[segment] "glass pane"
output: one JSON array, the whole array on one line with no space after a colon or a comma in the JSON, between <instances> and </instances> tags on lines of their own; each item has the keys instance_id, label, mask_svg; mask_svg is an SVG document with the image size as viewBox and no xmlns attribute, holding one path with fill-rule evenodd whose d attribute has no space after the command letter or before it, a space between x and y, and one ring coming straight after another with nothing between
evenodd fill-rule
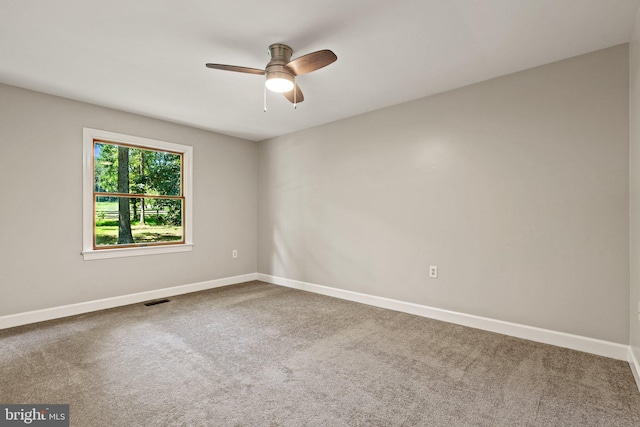
<instances>
[{"instance_id":1,"label":"glass pane","mask_svg":"<svg viewBox=\"0 0 640 427\"><path fill-rule=\"evenodd\" d=\"M98 196L95 202L95 247L107 246L151 244L158 243L181 243L183 239L183 228L182 224L183 212L182 200L174 199L110 197Z\"/></svg>"},{"instance_id":2,"label":"glass pane","mask_svg":"<svg viewBox=\"0 0 640 427\"><path fill-rule=\"evenodd\" d=\"M139 194L177 196L181 195L181 178L182 156L178 154L116 145L97 141L94 145L94 191L100 193L106 192L111 193Z\"/></svg>"}]
</instances>

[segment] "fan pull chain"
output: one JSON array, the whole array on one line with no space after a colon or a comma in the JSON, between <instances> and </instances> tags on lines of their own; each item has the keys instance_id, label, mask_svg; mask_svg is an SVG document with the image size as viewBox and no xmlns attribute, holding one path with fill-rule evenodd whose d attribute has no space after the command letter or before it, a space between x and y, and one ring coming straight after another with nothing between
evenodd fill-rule
<instances>
[{"instance_id":1,"label":"fan pull chain","mask_svg":"<svg viewBox=\"0 0 640 427\"><path fill-rule=\"evenodd\" d=\"M293 105L295 111L297 108L297 89L295 81L295 76L293 79L294 85L294 89L293 87L294 93L294 103Z\"/></svg>"},{"instance_id":2,"label":"fan pull chain","mask_svg":"<svg viewBox=\"0 0 640 427\"><path fill-rule=\"evenodd\" d=\"M264 86L264 99L263 110L266 114L267 110L267 93L266 95L267 90L266 89L266 85L262 85Z\"/></svg>"}]
</instances>

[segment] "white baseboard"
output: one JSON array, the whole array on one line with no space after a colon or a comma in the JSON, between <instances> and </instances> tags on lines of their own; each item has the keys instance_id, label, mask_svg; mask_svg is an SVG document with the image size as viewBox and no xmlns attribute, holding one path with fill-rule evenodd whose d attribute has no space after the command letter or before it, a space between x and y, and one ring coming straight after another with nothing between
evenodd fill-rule
<instances>
[{"instance_id":1,"label":"white baseboard","mask_svg":"<svg viewBox=\"0 0 640 427\"><path fill-rule=\"evenodd\" d=\"M636 357L632 347L630 345L628 355L628 361L630 366L637 386L640 392L640 365L637 357Z\"/></svg>"},{"instance_id":2,"label":"white baseboard","mask_svg":"<svg viewBox=\"0 0 640 427\"><path fill-rule=\"evenodd\" d=\"M207 281L86 302L3 316L0 316L0 329L2 329L122 306L162 298L256 280L366 304L488 331L586 352L629 362L637 383L640 388L640 364L629 346L621 344L493 319L370 295L269 275L258 273L251 273L243 275Z\"/></svg>"},{"instance_id":3,"label":"white baseboard","mask_svg":"<svg viewBox=\"0 0 640 427\"><path fill-rule=\"evenodd\" d=\"M625 345L576 335L493 319L411 303L324 286L285 278L258 273L257 280L334 297L434 319L538 342L585 352L625 361L629 359L629 346Z\"/></svg>"},{"instance_id":4,"label":"white baseboard","mask_svg":"<svg viewBox=\"0 0 640 427\"><path fill-rule=\"evenodd\" d=\"M162 298L215 288L255 280L257 280L257 273L247 274L173 287L108 298L27 312L3 316L0 316L0 329L2 329L49 320L80 314L127 305Z\"/></svg>"}]
</instances>

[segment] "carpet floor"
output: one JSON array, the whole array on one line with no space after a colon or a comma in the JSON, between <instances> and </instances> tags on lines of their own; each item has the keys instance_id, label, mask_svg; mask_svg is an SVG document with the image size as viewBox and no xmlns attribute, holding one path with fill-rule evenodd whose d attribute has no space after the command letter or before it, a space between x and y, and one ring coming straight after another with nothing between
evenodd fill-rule
<instances>
[{"instance_id":1,"label":"carpet floor","mask_svg":"<svg viewBox=\"0 0 640 427\"><path fill-rule=\"evenodd\" d=\"M71 426L530 426L640 426L640 397L628 363L606 358L259 282L248 283L169 298L170 302L149 307L139 304L0 331L0 403L70 403Z\"/></svg>"}]
</instances>

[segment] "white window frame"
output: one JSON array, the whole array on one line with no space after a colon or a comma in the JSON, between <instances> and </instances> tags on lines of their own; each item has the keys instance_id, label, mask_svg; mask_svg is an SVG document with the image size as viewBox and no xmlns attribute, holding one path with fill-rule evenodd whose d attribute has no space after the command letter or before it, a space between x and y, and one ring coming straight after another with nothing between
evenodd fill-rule
<instances>
[{"instance_id":1,"label":"white window frame","mask_svg":"<svg viewBox=\"0 0 640 427\"><path fill-rule=\"evenodd\" d=\"M83 249L81 253L85 260L91 260L149 255L192 251L193 245L192 233L193 219L192 175L193 153L193 147L175 143L128 135L88 128L83 128ZM184 234L184 243L179 244L141 247L94 249L93 243L94 209L93 199L94 195L93 159L94 153L93 143L95 139L159 150L177 152L182 154L183 158Z\"/></svg>"}]
</instances>

